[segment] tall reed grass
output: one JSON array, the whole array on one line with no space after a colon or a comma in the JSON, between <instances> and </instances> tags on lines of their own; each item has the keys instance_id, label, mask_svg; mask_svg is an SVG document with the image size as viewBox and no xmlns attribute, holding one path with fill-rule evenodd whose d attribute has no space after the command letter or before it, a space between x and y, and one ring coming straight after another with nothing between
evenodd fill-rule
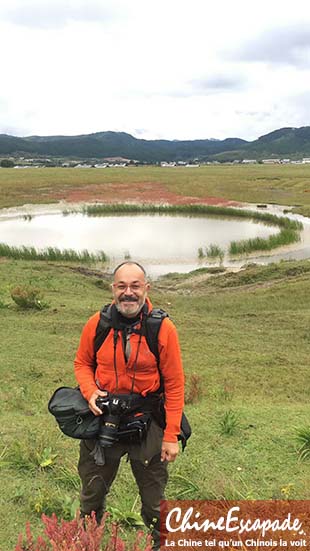
<instances>
[{"instance_id":1,"label":"tall reed grass","mask_svg":"<svg viewBox=\"0 0 310 551\"><path fill-rule=\"evenodd\" d=\"M193 204L183 205L150 204L150 203L139 204L127 203L118 203L114 204L105 204L85 205L82 210L83 213L90 216L98 216L108 214L144 213L165 214L211 215L235 217L257 220L269 224L287 228L293 228L300 231L303 227L302 223L291 219L264 212L260 212L243 209L239 209L231 207L221 207L210 205Z\"/></svg>"},{"instance_id":2,"label":"tall reed grass","mask_svg":"<svg viewBox=\"0 0 310 551\"><path fill-rule=\"evenodd\" d=\"M225 252L222 248L215 244L210 244L209 247L206 248L206 255L208 259L214 259L218 258L221 260L224 258Z\"/></svg>"},{"instance_id":3,"label":"tall reed grass","mask_svg":"<svg viewBox=\"0 0 310 551\"><path fill-rule=\"evenodd\" d=\"M105 262L108 258L106 254L102 251L95 253L90 253L88 250L76 251L72 249L65 249L61 250L55 247L50 247L38 250L34 247L20 246L21 247L14 246L10 246L4 243L0 243L0 257L6 257L15 259L30 260L68 261L85 263L98 262Z\"/></svg>"},{"instance_id":4,"label":"tall reed grass","mask_svg":"<svg viewBox=\"0 0 310 551\"><path fill-rule=\"evenodd\" d=\"M229 248L229 254L234 255L247 254L256 251L269 251L275 248L291 244L300 240L300 235L298 231L294 229L290 228L282 228L278 234L272 235L267 238L252 238L247 240L235 241L231 241Z\"/></svg>"}]
</instances>

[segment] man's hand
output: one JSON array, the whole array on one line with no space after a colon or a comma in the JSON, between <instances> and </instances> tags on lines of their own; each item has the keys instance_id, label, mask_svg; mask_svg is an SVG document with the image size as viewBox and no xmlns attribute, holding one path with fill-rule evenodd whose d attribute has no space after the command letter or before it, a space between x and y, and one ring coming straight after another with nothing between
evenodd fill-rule
<instances>
[{"instance_id":1,"label":"man's hand","mask_svg":"<svg viewBox=\"0 0 310 551\"><path fill-rule=\"evenodd\" d=\"M162 443L161 458L161 462L166 461L170 462L175 460L179 452L179 446L178 442L171 442L163 441Z\"/></svg>"},{"instance_id":2,"label":"man's hand","mask_svg":"<svg viewBox=\"0 0 310 551\"><path fill-rule=\"evenodd\" d=\"M98 389L94 392L89 400L89 402L88 404L90 409L94 414L94 415L98 416L102 414L102 410L96 405L96 399L100 396L105 397L107 396L107 392L106 391L102 391Z\"/></svg>"}]
</instances>

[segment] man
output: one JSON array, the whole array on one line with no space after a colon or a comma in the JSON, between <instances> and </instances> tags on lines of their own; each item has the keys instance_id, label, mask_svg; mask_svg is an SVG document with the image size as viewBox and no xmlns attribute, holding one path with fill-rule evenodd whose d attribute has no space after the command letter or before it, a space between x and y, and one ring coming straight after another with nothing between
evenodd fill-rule
<instances>
[{"instance_id":1,"label":"man","mask_svg":"<svg viewBox=\"0 0 310 551\"><path fill-rule=\"evenodd\" d=\"M178 438L184 401L184 378L177 332L175 326L169 318L163 318L158 337L159 369L154 355L151 351L142 330L144 317L152 310L152 305L147 295L150 287L143 267L136 262L126 261L115 268L112 286L113 300L111 309L114 313L114 331L111 329L97 353L96 360L97 368L94 372L94 340L100 315L99 311L88 320L83 330L75 361L75 374L83 395L88 401L90 410L96 415L102 415L102 410L98 405L98 398L106 398L108 393L124 395L124 399L132 394L144 397L156 396L163 382L165 402L166 426L163 430L153 418L142 442L118 441L102 448L99 441L82 440L80 446L79 473L82 481L81 500L81 513L88 516L94 510L99 522L105 508L105 498L116 475L122 455L128 454L133 474L137 483L142 503L141 515L146 525L151 526L155 549L159 549L159 516L160 500L164 498L164 492L168 477L166 464L175 460L179 451Z\"/></svg>"}]
</instances>

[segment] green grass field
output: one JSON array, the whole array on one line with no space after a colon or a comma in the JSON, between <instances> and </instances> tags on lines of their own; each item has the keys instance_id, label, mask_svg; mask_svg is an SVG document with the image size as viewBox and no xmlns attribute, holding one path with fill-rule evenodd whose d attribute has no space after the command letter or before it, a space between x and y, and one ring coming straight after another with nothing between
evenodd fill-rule
<instances>
[{"instance_id":1,"label":"green grass field","mask_svg":"<svg viewBox=\"0 0 310 551\"><path fill-rule=\"evenodd\" d=\"M31 203L43 203L54 202L65 197L70 190L77 189L82 189L86 186L99 186L102 194L108 191L111 185L122 183L131 185L145 183L151 183L155 187L159 184L163 185L168 191L185 196L200 197L211 196L239 201L254 202L270 202L286 205L301 205L308 213L310 209L310 165L285 165L273 166L259 165L245 166L217 165L197 168L170 168L144 167L100 170L92 169L29 169L25 170L5 169L0 169L0 208Z\"/></svg>"},{"instance_id":2,"label":"green grass field","mask_svg":"<svg viewBox=\"0 0 310 551\"><path fill-rule=\"evenodd\" d=\"M186 411L192 424L193 434L186 451L171 468L167 497L212 499L216 498L307 499L310 491L309 460L300 461L296 452L295 429L309 426L309 418L310 292L310 261L273 264L263 267L251 266L238 273L226 273L210 277L208 270L200 270L188 275L171 274L154 282L151 297L155 305L167 309L178 327L187 379L187 394L196 397L190 389L193 373L200 386L197 401L187 404ZM40 531L40 513L56 511L58 515L69 518L77 502L79 484L76 469L78 443L63 436L46 410L48 400L55 387L75 384L72 365L82 326L88 317L111 298L107 283L96 275L82 275L70 264L16 261L9 259L0 262L1 368L1 477L4 482L1 494L1 551L13 551L19 531L23 531L26 520L30 520L34 530ZM138 512L137 491L128 467L125 462L110 495L109 505L125 513L133 509ZM11 299L9 291L12 286L29 284L41 289L50 308L40 311L20 310Z\"/></svg>"},{"instance_id":3,"label":"green grass field","mask_svg":"<svg viewBox=\"0 0 310 551\"><path fill-rule=\"evenodd\" d=\"M171 467L167 498L308 499L310 488L310 459L300 460L297 450L301 443L296 441L297 428L309 435L310 277L310 261L300 261L248 267L237 273L221 273L221 269L201 269L189 274L170 274L153 282L150 295L154 304L167 310L178 327L187 381L186 390L189 401L185 408L194 430L187 449ZM62 435L47 410L47 402L56 387L74 384L73 361L82 327L87 318L111 299L107 278L98 277L99 264L83 269L69 262L29 261L1 258L0 263L0 377L0 464L2 484L0 514L0 551L13 551L19 532L24 531L25 521L30 520L36 534L42 532L40 513L51 514L54 510L60 517L71 518L77 505L79 482L76 470L79 443ZM71 190L100 185L102 192L117 183L153 182L176 194L202 198L208 196L258 203L271 202L289 205L301 205L304 213L310 212L310 166L209 166L196 169L131 168L105 171L58 169L26 170L0 169L0 207L56 201ZM136 487L125 460L110 495L109 503L117 519L139 509ZM11 299L10 288L24 285L39 288L50 307L40 310L21 310ZM130 537L130 530L124 528L125 537Z\"/></svg>"}]
</instances>

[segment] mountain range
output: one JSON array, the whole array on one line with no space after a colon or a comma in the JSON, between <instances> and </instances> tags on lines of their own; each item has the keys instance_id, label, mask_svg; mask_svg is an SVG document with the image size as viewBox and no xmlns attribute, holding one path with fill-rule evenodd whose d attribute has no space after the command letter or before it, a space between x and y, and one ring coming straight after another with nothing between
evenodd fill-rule
<instances>
[{"instance_id":1,"label":"mountain range","mask_svg":"<svg viewBox=\"0 0 310 551\"><path fill-rule=\"evenodd\" d=\"M310 126L297 128L289 127L276 130L260 137L253 141L248 141L238 138L229 138L222 140L209 139L201 140L151 140L139 139L127 133L107 131L75 136L40 136L18 137L0 133L0 156L30 156L84 159L104 159L110 157L121 157L147 163L182 161L186 162L195 161L229 161L247 159L284 158L298 159L304 157L310 157Z\"/></svg>"}]
</instances>

